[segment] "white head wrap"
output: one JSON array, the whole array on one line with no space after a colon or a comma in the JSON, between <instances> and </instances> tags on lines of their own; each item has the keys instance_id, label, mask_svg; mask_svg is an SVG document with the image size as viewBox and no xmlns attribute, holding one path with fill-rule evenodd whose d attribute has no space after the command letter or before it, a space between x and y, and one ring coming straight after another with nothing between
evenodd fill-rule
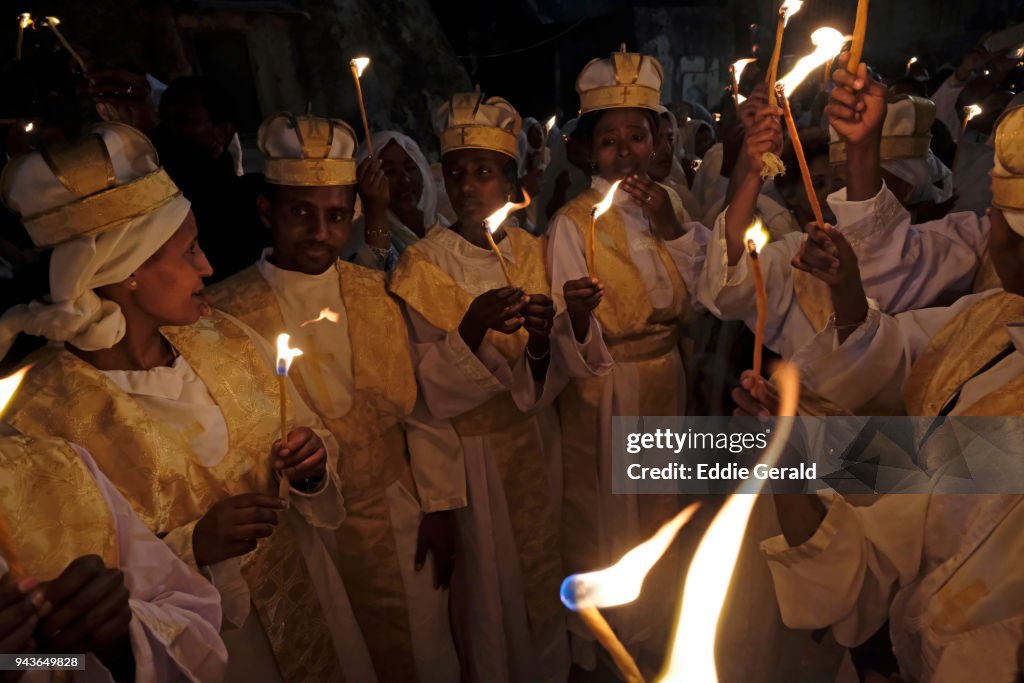
<instances>
[{"instance_id":1,"label":"white head wrap","mask_svg":"<svg viewBox=\"0 0 1024 683\"><path fill-rule=\"evenodd\" d=\"M417 207L423 214L425 228L431 228L438 222L436 218L438 201L437 192L430 166L423 152L415 141L403 133L396 131L382 131L373 134L371 138L374 149L378 155L391 142L398 144L414 162L421 173L423 188ZM364 145L359 148L357 156L357 163L364 161L368 155L368 149Z\"/></svg>"},{"instance_id":2,"label":"white head wrap","mask_svg":"<svg viewBox=\"0 0 1024 683\"><path fill-rule=\"evenodd\" d=\"M66 240L54 247L50 267L50 294L43 299L12 307L0 317L0 358L5 355L19 332L42 336L51 341L66 342L87 351L111 348L124 337L126 322L120 309L115 303L100 298L94 291L98 287L118 283L129 277L180 228L190 209L190 202L177 192L153 205L144 203L126 208L133 217L111 223L92 233ZM69 190L56 176L40 152L30 152L5 176L4 196L9 208L20 216L33 216L83 201L82 197ZM122 124L105 123L95 126L90 134L101 137L110 159L115 188L155 173L160 168L155 150L142 133Z\"/></svg>"}]
</instances>

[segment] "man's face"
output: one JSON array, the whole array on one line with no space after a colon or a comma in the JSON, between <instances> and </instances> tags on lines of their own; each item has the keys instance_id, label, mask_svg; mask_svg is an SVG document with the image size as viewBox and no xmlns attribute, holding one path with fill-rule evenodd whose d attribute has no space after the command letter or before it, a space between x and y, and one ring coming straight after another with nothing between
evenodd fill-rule
<instances>
[{"instance_id":1,"label":"man's face","mask_svg":"<svg viewBox=\"0 0 1024 683\"><path fill-rule=\"evenodd\" d=\"M268 190L269 196L261 195L257 200L261 220L272 232L273 254L271 261L280 268L312 275L323 273L338 259L351 234L355 191L352 185L339 186L305 187L277 185Z\"/></svg>"}]
</instances>

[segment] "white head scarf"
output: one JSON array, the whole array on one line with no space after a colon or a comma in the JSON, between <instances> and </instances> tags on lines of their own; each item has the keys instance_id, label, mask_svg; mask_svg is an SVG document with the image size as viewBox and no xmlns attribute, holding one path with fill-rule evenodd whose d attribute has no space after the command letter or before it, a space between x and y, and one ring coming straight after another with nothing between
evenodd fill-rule
<instances>
[{"instance_id":1,"label":"white head scarf","mask_svg":"<svg viewBox=\"0 0 1024 683\"><path fill-rule=\"evenodd\" d=\"M909 205L927 201L938 203L944 202L952 196L953 186L952 172L929 149L926 158L901 159L882 162L882 167L914 187L907 201Z\"/></svg>"},{"instance_id":2,"label":"white head scarf","mask_svg":"<svg viewBox=\"0 0 1024 683\"><path fill-rule=\"evenodd\" d=\"M423 214L425 228L433 227L437 221L436 215L438 203L437 190L432 172L425 156L417 143L405 134L397 131L382 131L373 134L371 138L374 149L379 153L391 142L398 144L414 162L421 173L423 189L417 207ZM364 161L368 155L368 149L364 145L359 148L357 155L357 163ZM389 209L389 215L396 219Z\"/></svg>"},{"instance_id":3,"label":"white head scarf","mask_svg":"<svg viewBox=\"0 0 1024 683\"><path fill-rule=\"evenodd\" d=\"M695 160L699 158L696 154L696 137L697 133L702 127L707 128L711 135L711 141L713 145L716 139L714 129L711 124L701 119L691 118L686 124L683 130L685 138L683 142L686 158L691 160Z\"/></svg>"},{"instance_id":4,"label":"white head scarf","mask_svg":"<svg viewBox=\"0 0 1024 683\"><path fill-rule=\"evenodd\" d=\"M0 317L0 357L5 356L18 333L24 332L56 342L66 342L85 351L111 348L123 338L127 324L122 312L114 302L100 298L94 290L126 279L159 249L181 226L190 209L190 202L179 194L155 208L134 217L98 233L68 240L54 247L50 265L50 294L42 299L12 307ZM17 169L9 183L11 190L7 197L8 207L23 217L76 202L80 198L60 184L38 152L31 152L39 159L29 159ZM129 128L121 124L101 124L93 130L102 137L110 155L116 185L123 185L159 169L156 152L142 134L131 129L128 135L116 127ZM135 136L145 142L141 146Z\"/></svg>"}]
</instances>

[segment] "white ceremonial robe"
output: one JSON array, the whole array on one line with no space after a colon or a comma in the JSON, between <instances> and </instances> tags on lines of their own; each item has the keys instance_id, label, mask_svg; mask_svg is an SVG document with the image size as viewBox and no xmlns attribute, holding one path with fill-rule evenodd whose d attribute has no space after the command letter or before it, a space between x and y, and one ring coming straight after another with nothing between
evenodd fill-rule
<instances>
[{"instance_id":1,"label":"white ceremonial robe","mask_svg":"<svg viewBox=\"0 0 1024 683\"><path fill-rule=\"evenodd\" d=\"M420 683L451 683L458 680L459 669L448 616L448 592L433 587L433 557L429 556L420 572L413 569L419 526L424 513L465 507L465 473L457 433L448 421L432 418L419 400L417 408L405 423L410 461L417 492L409 492L399 480L392 484L386 494L406 595L414 656ZM342 418L351 410L355 386L352 367L352 351L347 314L340 290L338 273L332 268L317 276L277 268L268 259L273 250L266 249L256 267L274 293L287 329L292 331L292 344L306 351L291 372L300 372L317 414L333 418ZM303 326L303 322L316 319L326 306L339 315L338 323L321 322ZM404 328L395 333L405 334Z\"/></svg>"},{"instance_id":2,"label":"white ceremonial robe","mask_svg":"<svg viewBox=\"0 0 1024 683\"><path fill-rule=\"evenodd\" d=\"M462 593L453 590L453 616L463 628L472 628L472 645L462 656L479 681L502 683L565 682L569 667L568 642L563 622L555 632L530 635L519 564L502 480L492 456L491 437L485 434L460 437L465 460L469 506L458 513L462 546L457 561ZM559 334L564 336L568 321L556 321L553 336L552 361L542 387L534 379L525 353L513 366L485 339L474 354L456 330L448 332L435 327L416 311L402 305L408 319L418 383L430 412L439 419L453 418L474 409L496 396L509 391L520 411L532 411L538 439L542 444L550 494L558 523L562 485L560 428L553 401L569 378L559 359L574 356L557 350ZM419 244L424 256L455 280L472 298L507 284L494 252L476 247L450 229L437 226ZM592 344L579 348L579 357L601 363ZM507 262L516 263L508 238L497 243Z\"/></svg>"},{"instance_id":3,"label":"white ceremonial robe","mask_svg":"<svg viewBox=\"0 0 1024 683\"><path fill-rule=\"evenodd\" d=\"M868 318L839 346L834 327L830 325L807 344L796 359L801 368L802 381L819 394L853 411L869 401L897 411L902 407L904 383L914 362L937 333L951 320L977 302L1002 291L997 289L964 296L950 306L909 311L893 316L881 312L875 302L869 300ZM1024 371L1024 319L1012 325L1007 325L1007 330L1017 352L1003 359L991 369L970 379L964 384L957 403L949 415L961 415L980 398L998 389Z\"/></svg>"},{"instance_id":4,"label":"white ceremonial robe","mask_svg":"<svg viewBox=\"0 0 1024 683\"><path fill-rule=\"evenodd\" d=\"M836 226L848 240L856 253L865 290L885 311L898 312L935 305L970 291L973 279L987 248L989 219L980 220L972 213L951 214L939 220L912 226L910 214L883 184L882 190L872 199L857 202L847 201L845 188L829 196L828 202L837 219ZM788 359L799 360L799 350L815 336L816 330L800 305L794 285L794 270L791 263L805 237L804 233L792 233L766 245L759 256L768 299L764 345ZM753 273L745 256L733 267L728 266L724 212L716 221L702 278L701 300L717 316L726 320L743 320L751 330L755 328L757 314Z\"/></svg>"},{"instance_id":5,"label":"white ceremonial robe","mask_svg":"<svg viewBox=\"0 0 1024 683\"><path fill-rule=\"evenodd\" d=\"M190 436L190 444L202 466L212 467L229 455L226 421L206 386L183 357L179 356L171 367L159 367L146 371L108 371L104 374L135 400L152 416ZM291 489L291 508L281 515L279 523L291 525L296 535L333 641L347 680L374 682L376 677L341 580L326 548L314 528L323 525L323 519L336 519L340 493L329 488L316 494L307 494ZM281 680L270 644L251 602L248 585L241 573L241 558L235 557L201 569L221 594L225 622L222 634L230 656L225 681L232 683L272 682ZM312 426L328 448L337 451L336 442L304 404L293 389L288 407L295 412L295 424ZM276 354L265 341L240 322L230 319L245 329L268 364L276 363ZM165 541L185 560L193 555L190 533L187 538L166 537Z\"/></svg>"},{"instance_id":6,"label":"white ceremonial robe","mask_svg":"<svg viewBox=\"0 0 1024 683\"><path fill-rule=\"evenodd\" d=\"M812 629L831 626L838 642L850 647L858 645L889 621L893 648L906 681L917 683L959 683L976 680L988 683L1016 683L1024 672L1024 572L1018 560L1024 555L1024 504L1021 496L1001 495L896 494L883 497L869 507L852 507L839 496L829 496L830 509L815 534L801 546L790 547L783 536L772 537L761 545L773 575L776 594L785 622L793 628Z\"/></svg>"},{"instance_id":7,"label":"white ceremonial robe","mask_svg":"<svg viewBox=\"0 0 1024 683\"><path fill-rule=\"evenodd\" d=\"M82 447L70 444L88 468L110 509L118 540L119 569L123 571L132 617L128 630L135 661L135 682L140 683L160 683L185 680L197 683L211 683L222 680L227 662L227 652L218 632L221 622L221 609L217 590L176 557L172 551L142 524L128 502L99 470L91 455ZM99 659L90 653L86 655L85 671L74 672L74 680L80 683L113 683L114 679ZM46 683L52 679L49 671L34 671L21 676L22 683ZM7 572L7 562L0 556L0 576Z\"/></svg>"},{"instance_id":8,"label":"white ceremonial robe","mask_svg":"<svg viewBox=\"0 0 1024 683\"><path fill-rule=\"evenodd\" d=\"M671 368L664 379L664 384L656 388L641 386L638 363L615 361L604 340L599 322L592 316L590 336L599 346L603 365L610 366L610 379L604 386L598 424L594 425L601 472L607 475L601 477L602 536L614 546L641 538L636 496L613 494L611 480L613 443L612 428L613 417L641 415L642 392L654 390L677 393L681 413L685 414L688 387L683 359L678 348L673 351ZM656 249L657 240L641 207L623 192L617 192L612 205L622 213L632 260L636 265L654 310L672 309L674 295L672 283ZM551 221L548 257L553 296L558 314L565 317L564 282L587 276L584 241L578 228L569 217L561 213ZM686 235L664 243L689 293L689 306L698 305L695 295L710 233L701 223L688 223ZM626 623L621 619L615 622L625 644L629 645L652 637L641 623ZM610 183L596 176L591 185L603 195L610 189ZM585 652L576 655L584 663L591 658ZM586 631L579 632L588 641L591 637Z\"/></svg>"},{"instance_id":9,"label":"white ceremonial robe","mask_svg":"<svg viewBox=\"0 0 1024 683\"><path fill-rule=\"evenodd\" d=\"M724 199L727 193L729 179L721 175L724 153L724 143L718 142L708 149L695 174L692 187L692 192L704 213L702 218L707 219L707 212L718 201ZM706 226L710 221L703 220ZM715 216L711 216L712 221Z\"/></svg>"}]
</instances>

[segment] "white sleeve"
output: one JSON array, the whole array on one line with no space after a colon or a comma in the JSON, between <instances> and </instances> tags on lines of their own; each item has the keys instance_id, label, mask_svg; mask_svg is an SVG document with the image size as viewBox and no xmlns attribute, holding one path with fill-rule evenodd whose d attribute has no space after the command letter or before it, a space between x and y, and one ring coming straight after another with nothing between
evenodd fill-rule
<instances>
[{"instance_id":1,"label":"white sleeve","mask_svg":"<svg viewBox=\"0 0 1024 683\"><path fill-rule=\"evenodd\" d=\"M992 290L963 297L951 306L910 311L893 316L881 312L876 303L870 300L867 318L842 344L838 344L835 327L832 321L797 353L792 361L800 368L802 379L810 389L825 398L853 411L873 400L883 407L897 410L903 407L902 386L913 364L934 337L948 322L978 301L999 291Z\"/></svg>"},{"instance_id":2,"label":"white sleeve","mask_svg":"<svg viewBox=\"0 0 1024 683\"><path fill-rule=\"evenodd\" d=\"M860 645L887 621L894 591L916 580L921 569L926 517L931 496L924 494L897 494L883 497L869 507L852 507L839 496L832 496L829 511L814 535L800 546L790 547L782 535L763 540L761 548L768 561L784 624L793 629L815 629L832 626L837 642L848 647Z\"/></svg>"},{"instance_id":3,"label":"white sleeve","mask_svg":"<svg viewBox=\"0 0 1024 683\"><path fill-rule=\"evenodd\" d=\"M808 333L814 333L796 301L791 261L803 240L803 233L790 233L768 244L762 249L759 259L768 300L765 328L765 345L784 356L789 356L792 350L806 342ZM728 265L727 245L725 227L725 211L717 217L709 242L699 292L701 300L711 313L723 320L743 320L750 329L755 329L757 314L754 275L749 263L750 258L745 253L734 267Z\"/></svg>"},{"instance_id":4,"label":"white sleeve","mask_svg":"<svg viewBox=\"0 0 1024 683\"><path fill-rule=\"evenodd\" d=\"M552 352L569 377L582 378L606 374L615 363L604 341L600 323L592 312L587 338L581 343L577 342L566 309L563 289L566 282L588 276L584 245L578 229L568 216L559 213L549 222L548 270L551 275L551 289L556 311L556 318L551 335Z\"/></svg>"},{"instance_id":5,"label":"white sleeve","mask_svg":"<svg viewBox=\"0 0 1024 683\"><path fill-rule=\"evenodd\" d=\"M128 503L99 470L89 454L83 449L73 445L91 471L113 514L118 533L120 562L130 596L129 602L133 617L129 629L136 666L136 682L159 682L185 679L202 683L220 680L226 667L227 653L219 634L222 617L217 590L177 558L172 551L143 525ZM102 669L102 664L89 662Z\"/></svg>"},{"instance_id":6,"label":"white sleeve","mask_svg":"<svg viewBox=\"0 0 1024 683\"><path fill-rule=\"evenodd\" d=\"M976 271L980 265L988 245L988 220L981 221L972 213L954 213L936 221L912 226L910 214L884 185L879 193L871 199L855 202L847 201L845 188L831 195L827 200L837 219L836 226L846 236L857 255L862 280L867 295L876 300L883 311L891 314L938 305L970 291Z\"/></svg>"},{"instance_id":7,"label":"white sleeve","mask_svg":"<svg viewBox=\"0 0 1024 683\"><path fill-rule=\"evenodd\" d=\"M686 233L682 237L663 242L683 280L690 297L690 304L696 311L702 311L704 306L700 303L699 294L702 273L708 252L708 247L712 233L703 223L691 222L685 224Z\"/></svg>"}]
</instances>

